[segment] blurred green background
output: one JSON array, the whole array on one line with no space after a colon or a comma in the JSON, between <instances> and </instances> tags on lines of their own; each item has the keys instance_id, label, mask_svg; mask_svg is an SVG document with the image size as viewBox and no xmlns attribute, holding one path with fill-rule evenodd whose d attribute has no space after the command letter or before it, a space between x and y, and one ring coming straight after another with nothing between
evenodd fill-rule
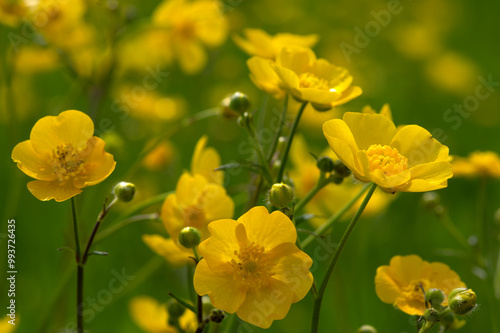
<instances>
[{"instance_id":1,"label":"blurred green background","mask_svg":"<svg viewBox=\"0 0 500 333\"><path fill-rule=\"evenodd\" d=\"M112 224L123 210L154 195L173 190L182 170L188 169L194 145L203 134L209 135L209 144L220 152L223 163L245 158L237 148L246 135L235 121L216 117L200 121L177 132L171 139L174 148L165 167L153 171L141 166L132 174L128 173L148 140L172 129L181 119L218 105L225 95L240 90L249 95L255 108L259 108L265 98L249 79L245 62L248 56L235 45L230 36L249 27L262 29L270 33L318 34L320 39L314 50L318 56L349 69L356 85L363 87L363 95L341 107L339 111L360 111L363 106L370 105L378 111L385 102L390 104L396 124L418 124L429 130L456 155L464 156L475 150L500 151L500 44L498 40L500 5L496 1L444 0L400 1L400 13L391 15L390 22L348 58L342 50L342 42L354 46L358 27L362 31L388 3L384 1L225 0L222 5L229 24L229 36L224 44L209 51L208 63L201 73L187 76L174 64L162 67L169 74L154 91L180 103L179 110L171 120L140 119L131 115L122 119L114 107L121 86L139 84L147 72L115 72L105 87L85 86L67 70L61 56L51 70L25 70L37 57L22 59L11 48L11 33L20 34L21 27L1 27L2 76L0 102L1 149L4 160L0 174L2 211L0 225L0 308L6 308L6 245L7 219L16 219L16 309L21 321L16 332L64 332L64 327L75 319L75 267L73 254L57 248L73 246L70 202L39 202L25 187L29 180L11 160L10 153L17 143L28 139L31 128L39 118L69 109L75 109L91 113L96 124L105 119L111 119L110 130L103 129L108 151L114 154L117 166L113 174L101 184L87 188L77 197L82 241L87 239L103 202L116 182L124 180L136 183L139 193L132 203L117 205L110 213L101 230ZM387 264L394 255L419 254L424 260L444 262L457 272L465 283L477 293L479 306L460 332L498 332L493 323L500 310L499 295L495 297L492 283L485 279L438 220L420 204L421 194L403 193L380 215L362 220L350 239L328 288L321 314L320 331L325 332L354 332L362 324L371 324L381 332L416 332L407 315L380 301L375 293L374 282L376 267ZM117 274L124 272L134 278L108 301L94 304L95 316L85 327L90 332L142 332L129 316L128 301L136 295L149 295L162 302L167 300L169 290L187 297L187 271L170 267L140 240L143 233L164 233L162 223L151 221L130 225L95 245L94 249L109 252L109 257L91 257L86 269L85 297L96 297ZM487 180L485 201L479 199L480 181L476 179L451 179L447 188L438 192L453 221L467 237L477 235L482 226L478 206L483 205L490 251L490 263L494 266L498 257L500 220L493 217L500 206L499 180ZM84 16L87 23L99 27L104 34L127 13L128 21L121 27L118 45L134 36L149 19L158 3L153 1L122 1L118 3L89 1L92 10ZM274 322L270 332L306 332L309 328L313 298L309 294L303 301L293 305L286 319ZM487 98L465 117L447 111L476 93L480 77L498 82ZM237 199L235 218L243 213L248 172L228 176L227 191ZM319 129L319 123L314 126L304 123L300 128L315 153L321 152L327 144ZM89 91L104 93L97 108ZM338 241L346 223L334 228L333 239ZM325 267L320 265L312 273L322 279ZM117 46L117 57L133 58ZM270 97L268 109L282 105ZM32 37L22 47L38 43ZM159 203L148 212L159 211ZM240 332L249 332L246 325ZM252 333L261 330L252 326Z\"/></svg>"}]
</instances>

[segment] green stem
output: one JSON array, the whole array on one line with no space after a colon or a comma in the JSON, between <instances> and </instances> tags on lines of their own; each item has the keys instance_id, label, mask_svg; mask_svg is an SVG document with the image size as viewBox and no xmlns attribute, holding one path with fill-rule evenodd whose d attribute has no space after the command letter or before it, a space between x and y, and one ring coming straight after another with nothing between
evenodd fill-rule
<instances>
[{"instance_id":1,"label":"green stem","mask_svg":"<svg viewBox=\"0 0 500 333\"><path fill-rule=\"evenodd\" d=\"M197 300L196 299L197 295L195 291L193 282L194 268L191 264L188 264L187 266L188 286L188 291L190 299L193 303Z\"/></svg>"},{"instance_id":2,"label":"green stem","mask_svg":"<svg viewBox=\"0 0 500 333\"><path fill-rule=\"evenodd\" d=\"M330 182L327 178L325 178L323 173L322 173L316 184L306 195L301 201L300 200L296 206L295 204L294 211L294 215L302 209L318 192Z\"/></svg>"},{"instance_id":3,"label":"green stem","mask_svg":"<svg viewBox=\"0 0 500 333\"><path fill-rule=\"evenodd\" d=\"M234 313L230 315L228 319L226 319L223 323L223 332L226 333L233 333L231 332L235 331L236 325L238 322L237 315Z\"/></svg>"},{"instance_id":4,"label":"green stem","mask_svg":"<svg viewBox=\"0 0 500 333\"><path fill-rule=\"evenodd\" d=\"M346 212L350 210L353 206L359 199L369 188L369 183L362 188L358 194L354 197L338 212L313 232L314 235L308 236L302 243L303 247L305 248L313 242L315 238L321 236L326 233L327 230L343 216Z\"/></svg>"},{"instance_id":5,"label":"green stem","mask_svg":"<svg viewBox=\"0 0 500 333\"><path fill-rule=\"evenodd\" d=\"M431 328L435 326L436 322L431 322L427 321L421 328L418 333L425 333L429 332Z\"/></svg>"},{"instance_id":6,"label":"green stem","mask_svg":"<svg viewBox=\"0 0 500 333\"><path fill-rule=\"evenodd\" d=\"M73 196L71 199L72 215L74 232L75 242L75 247L77 270L77 288L76 292L77 294L76 301L77 323L77 333L83 333L83 273L83 269L79 237L78 222L75 199Z\"/></svg>"},{"instance_id":7,"label":"green stem","mask_svg":"<svg viewBox=\"0 0 500 333\"><path fill-rule=\"evenodd\" d=\"M350 223L344 233L334 253L328 266L327 271L318 291L317 297L315 298L313 312L311 329L311 333L315 333L318 332L319 324L319 318L322 301L325 291L334 269L351 233L369 201L375 190L377 186L375 183L371 183L369 190L364 199L362 203L353 217Z\"/></svg>"},{"instance_id":8,"label":"green stem","mask_svg":"<svg viewBox=\"0 0 500 333\"><path fill-rule=\"evenodd\" d=\"M444 226L447 230L455 239L458 243L467 250L469 250L472 248L465 237L455 225L451 220L448 214L444 213L440 218L440 219Z\"/></svg>"},{"instance_id":9,"label":"green stem","mask_svg":"<svg viewBox=\"0 0 500 333\"><path fill-rule=\"evenodd\" d=\"M256 152L263 171L263 175L270 186L273 184L273 178L265 155L258 141L255 130L251 122L249 121L248 121L245 126L248 132L253 145Z\"/></svg>"},{"instance_id":10,"label":"green stem","mask_svg":"<svg viewBox=\"0 0 500 333\"><path fill-rule=\"evenodd\" d=\"M291 131L288 137L285 149L283 156L281 160L280 168L277 176L276 183L280 183L282 180L289 153L293 140L296 131L302 115L307 105L307 102L304 102L301 106L297 114L291 129Z\"/></svg>"},{"instance_id":11,"label":"green stem","mask_svg":"<svg viewBox=\"0 0 500 333\"><path fill-rule=\"evenodd\" d=\"M72 214L73 224L75 243L75 247L76 259L77 263L79 263L81 258L81 253L79 237L79 233L78 220L76 206L75 199L73 196L71 199Z\"/></svg>"},{"instance_id":12,"label":"green stem","mask_svg":"<svg viewBox=\"0 0 500 333\"><path fill-rule=\"evenodd\" d=\"M276 151L279 140L286 118L287 109L289 96L286 93L283 108L279 119L278 128L275 134L271 145L268 151L267 159L269 163L270 163L275 152Z\"/></svg>"}]
</instances>

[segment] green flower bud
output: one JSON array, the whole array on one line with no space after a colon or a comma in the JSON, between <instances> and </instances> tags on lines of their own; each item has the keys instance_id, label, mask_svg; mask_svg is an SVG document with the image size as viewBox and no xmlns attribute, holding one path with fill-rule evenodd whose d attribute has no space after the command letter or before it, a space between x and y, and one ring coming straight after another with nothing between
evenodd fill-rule
<instances>
[{"instance_id":1,"label":"green flower bud","mask_svg":"<svg viewBox=\"0 0 500 333\"><path fill-rule=\"evenodd\" d=\"M425 294L425 300L431 304L432 306L440 304L444 301L444 293L439 289L434 288L427 290L427 292Z\"/></svg>"},{"instance_id":2,"label":"green flower bud","mask_svg":"<svg viewBox=\"0 0 500 333\"><path fill-rule=\"evenodd\" d=\"M229 103L229 107L231 110L239 113L242 114L249 109L250 105L250 102L247 95L243 93L239 92L234 92L230 97Z\"/></svg>"},{"instance_id":3,"label":"green flower bud","mask_svg":"<svg viewBox=\"0 0 500 333\"><path fill-rule=\"evenodd\" d=\"M294 197L294 191L291 186L284 183L275 183L269 192L269 202L274 206L280 209L287 207L292 201Z\"/></svg>"},{"instance_id":4,"label":"green flower bud","mask_svg":"<svg viewBox=\"0 0 500 333\"><path fill-rule=\"evenodd\" d=\"M350 174L350 170L344 165L342 161L338 160L337 159L334 163L334 169L337 175L343 178L348 177Z\"/></svg>"},{"instance_id":5,"label":"green flower bud","mask_svg":"<svg viewBox=\"0 0 500 333\"><path fill-rule=\"evenodd\" d=\"M438 311L432 308L427 308L424 313L424 319L429 322L438 322L440 318L439 313Z\"/></svg>"},{"instance_id":6,"label":"green flower bud","mask_svg":"<svg viewBox=\"0 0 500 333\"><path fill-rule=\"evenodd\" d=\"M176 319L180 317L184 314L185 310L185 307L177 301L175 299L171 299L167 304L167 311L169 315L170 318L172 318Z\"/></svg>"},{"instance_id":7,"label":"green flower bud","mask_svg":"<svg viewBox=\"0 0 500 333\"><path fill-rule=\"evenodd\" d=\"M226 316L224 311L219 309L214 308L214 309L211 310L209 316L209 320L215 323L220 323L224 320Z\"/></svg>"},{"instance_id":8,"label":"green flower bud","mask_svg":"<svg viewBox=\"0 0 500 333\"><path fill-rule=\"evenodd\" d=\"M241 127L248 127L252 119L252 115L246 111L239 116L237 120L237 124Z\"/></svg>"},{"instance_id":9,"label":"green flower bud","mask_svg":"<svg viewBox=\"0 0 500 333\"><path fill-rule=\"evenodd\" d=\"M121 182L117 184L116 184L113 190L113 193L119 200L123 202L127 202L131 201L134 197L136 192L136 188L134 184L129 182Z\"/></svg>"},{"instance_id":10,"label":"green flower bud","mask_svg":"<svg viewBox=\"0 0 500 333\"><path fill-rule=\"evenodd\" d=\"M357 333L377 333L377 331L373 326L369 325L362 325L357 331Z\"/></svg>"},{"instance_id":11,"label":"green flower bud","mask_svg":"<svg viewBox=\"0 0 500 333\"><path fill-rule=\"evenodd\" d=\"M201 239L201 235L197 228L189 227L185 227L180 231L179 238L179 243L183 246L187 248L193 248L199 245Z\"/></svg>"},{"instance_id":12,"label":"green flower bud","mask_svg":"<svg viewBox=\"0 0 500 333\"><path fill-rule=\"evenodd\" d=\"M328 173L332 172L333 171L335 166L333 161L330 157L326 156L321 156L323 157L318 158L316 162L317 167L323 172Z\"/></svg>"},{"instance_id":13,"label":"green flower bud","mask_svg":"<svg viewBox=\"0 0 500 333\"><path fill-rule=\"evenodd\" d=\"M450 294L448 299L448 303L450 308L455 314L460 315L464 315L468 313L473 310L476 306L476 295L471 289L463 288L455 288Z\"/></svg>"},{"instance_id":14,"label":"green flower bud","mask_svg":"<svg viewBox=\"0 0 500 333\"><path fill-rule=\"evenodd\" d=\"M430 210L433 210L435 206L440 204L441 200L439 194L436 192L425 192L422 196L421 200L424 207Z\"/></svg>"},{"instance_id":15,"label":"green flower bud","mask_svg":"<svg viewBox=\"0 0 500 333\"><path fill-rule=\"evenodd\" d=\"M235 118L239 116L239 113L231 109L230 106L231 96L226 96L221 102L220 107L222 111L222 116L226 118L231 119Z\"/></svg>"}]
</instances>

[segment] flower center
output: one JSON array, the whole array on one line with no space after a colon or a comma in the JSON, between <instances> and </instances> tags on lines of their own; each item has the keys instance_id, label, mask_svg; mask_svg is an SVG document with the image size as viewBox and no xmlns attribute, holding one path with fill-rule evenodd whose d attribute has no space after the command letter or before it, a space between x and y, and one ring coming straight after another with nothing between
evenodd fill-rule
<instances>
[{"instance_id":1,"label":"flower center","mask_svg":"<svg viewBox=\"0 0 500 333\"><path fill-rule=\"evenodd\" d=\"M234 253L237 256L238 260L232 259L230 264L233 268L234 279L241 284L244 288L255 289L268 285L268 279L276 273L271 272L274 265L270 260L263 247L259 247L253 242L245 248L241 248L239 252L235 250Z\"/></svg>"},{"instance_id":2,"label":"flower center","mask_svg":"<svg viewBox=\"0 0 500 333\"><path fill-rule=\"evenodd\" d=\"M303 73L299 75L299 84L301 88L312 88L322 90L330 90L330 88L328 84L328 81L322 78L317 77L315 74L309 73Z\"/></svg>"},{"instance_id":3,"label":"flower center","mask_svg":"<svg viewBox=\"0 0 500 333\"><path fill-rule=\"evenodd\" d=\"M422 306L425 302L424 293L421 289L427 290L427 285L426 281L411 281L411 283L407 286L403 288L402 289L402 294L405 299L409 302L415 302L422 303Z\"/></svg>"},{"instance_id":4,"label":"flower center","mask_svg":"<svg viewBox=\"0 0 500 333\"><path fill-rule=\"evenodd\" d=\"M375 144L377 145L372 145L364 151L368 159L371 173L372 172L377 169L380 169L386 176L390 176L398 174L408 169L408 159L400 154L396 148L393 148L387 145L383 145Z\"/></svg>"},{"instance_id":5,"label":"flower center","mask_svg":"<svg viewBox=\"0 0 500 333\"><path fill-rule=\"evenodd\" d=\"M192 39L195 35L195 26L193 22L187 21L186 21L179 23L175 28L176 34L180 37L184 39Z\"/></svg>"},{"instance_id":6,"label":"flower center","mask_svg":"<svg viewBox=\"0 0 500 333\"><path fill-rule=\"evenodd\" d=\"M199 228L199 227L203 226L205 219L205 215L203 209L199 205L195 204L188 206L183 209L183 213L184 221L186 222L186 226L190 226Z\"/></svg>"},{"instance_id":7,"label":"flower center","mask_svg":"<svg viewBox=\"0 0 500 333\"><path fill-rule=\"evenodd\" d=\"M58 180L61 184L65 182L70 179L75 179L80 174L85 172L84 161L81 157L79 152L71 144L59 145L52 153L52 156L49 162L52 165L54 174L56 175Z\"/></svg>"}]
</instances>

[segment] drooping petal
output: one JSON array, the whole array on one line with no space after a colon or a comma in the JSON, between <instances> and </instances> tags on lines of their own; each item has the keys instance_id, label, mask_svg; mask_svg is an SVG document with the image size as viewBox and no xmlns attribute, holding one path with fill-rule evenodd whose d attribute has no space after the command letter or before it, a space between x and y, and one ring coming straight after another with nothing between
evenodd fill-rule
<instances>
[{"instance_id":1,"label":"drooping petal","mask_svg":"<svg viewBox=\"0 0 500 333\"><path fill-rule=\"evenodd\" d=\"M248 290L245 301L241 305L236 312L238 316L245 321L261 328L269 328L274 320L284 319L289 310L294 296L292 291L286 284L281 281L277 280L271 278L269 285L263 288L254 290Z\"/></svg>"},{"instance_id":2,"label":"drooping petal","mask_svg":"<svg viewBox=\"0 0 500 333\"><path fill-rule=\"evenodd\" d=\"M11 156L13 160L24 173L33 178L41 180L49 181L54 180L57 178L51 165L49 165L47 160L48 156L40 154L33 149L32 145L30 140L26 140L16 145L13 150Z\"/></svg>"},{"instance_id":3,"label":"drooping petal","mask_svg":"<svg viewBox=\"0 0 500 333\"><path fill-rule=\"evenodd\" d=\"M264 246L265 250L269 250L283 243L290 242L295 243L297 235L295 227L289 218L280 211L276 211L270 214L265 207L259 206L251 209L239 218L238 222L243 223L245 226L248 238L251 242L255 242L258 246Z\"/></svg>"},{"instance_id":4,"label":"drooping petal","mask_svg":"<svg viewBox=\"0 0 500 333\"><path fill-rule=\"evenodd\" d=\"M91 118L83 112L72 110L61 112L58 116L46 116L37 121L33 127L30 135L30 139L34 150L41 154L51 154L57 146L62 145L70 144L77 149L82 149L86 146L88 138L92 137L94 130L94 125Z\"/></svg>"},{"instance_id":5,"label":"drooping petal","mask_svg":"<svg viewBox=\"0 0 500 333\"><path fill-rule=\"evenodd\" d=\"M114 171L116 164L113 156L105 151L105 142L101 139L97 137L92 137L87 142L87 146L86 150L88 153L84 158L85 174L80 177L73 179L74 185L79 188L81 188L97 184L101 182L105 179Z\"/></svg>"},{"instance_id":6,"label":"drooping petal","mask_svg":"<svg viewBox=\"0 0 500 333\"><path fill-rule=\"evenodd\" d=\"M440 189L447 187L447 180L453 176L453 169L450 163L445 161L439 162L432 162L415 166L409 170L411 173L411 180L408 184L398 187L398 191L411 192L422 192Z\"/></svg>"},{"instance_id":7,"label":"drooping petal","mask_svg":"<svg viewBox=\"0 0 500 333\"><path fill-rule=\"evenodd\" d=\"M30 192L38 199L42 201L47 201L53 199L58 202L64 201L82 192L81 189L74 186L71 181L67 181L61 184L58 180L50 181L35 180L28 183L27 186Z\"/></svg>"},{"instance_id":8,"label":"drooping petal","mask_svg":"<svg viewBox=\"0 0 500 333\"><path fill-rule=\"evenodd\" d=\"M348 112L344 114L343 120L349 128L359 150L363 150L368 149L372 144L389 145L391 141L396 133L396 126L386 117L379 114L372 114Z\"/></svg>"},{"instance_id":9,"label":"drooping petal","mask_svg":"<svg viewBox=\"0 0 500 333\"><path fill-rule=\"evenodd\" d=\"M238 287L234 281L231 272L224 271L220 272L215 272L211 270L206 261L206 259L202 259L197 265L194 277L194 285L196 292L200 295L209 295L212 305L229 313L235 313L245 300L246 294L244 290Z\"/></svg>"}]
</instances>

